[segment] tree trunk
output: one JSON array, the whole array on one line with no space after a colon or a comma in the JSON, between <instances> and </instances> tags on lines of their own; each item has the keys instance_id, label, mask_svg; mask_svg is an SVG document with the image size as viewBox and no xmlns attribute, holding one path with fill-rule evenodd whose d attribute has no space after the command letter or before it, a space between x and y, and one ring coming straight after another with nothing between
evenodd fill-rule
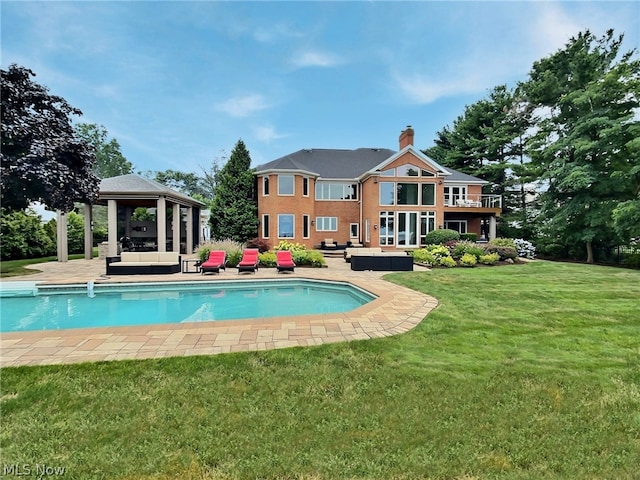
<instances>
[{"instance_id":1,"label":"tree trunk","mask_svg":"<svg viewBox=\"0 0 640 480\"><path fill-rule=\"evenodd\" d=\"M594 262L593 252L592 241L587 241L586 245L587 251L587 258L586 262L590 264L593 264Z\"/></svg>"}]
</instances>

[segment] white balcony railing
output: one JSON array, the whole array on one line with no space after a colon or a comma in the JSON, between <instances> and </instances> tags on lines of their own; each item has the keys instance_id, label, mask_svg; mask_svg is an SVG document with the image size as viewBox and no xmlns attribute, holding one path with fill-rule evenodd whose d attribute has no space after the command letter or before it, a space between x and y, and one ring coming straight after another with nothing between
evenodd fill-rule
<instances>
[{"instance_id":1,"label":"white balcony railing","mask_svg":"<svg viewBox=\"0 0 640 480\"><path fill-rule=\"evenodd\" d=\"M444 195L444 202L445 206L467 208L502 208L502 197L499 195L469 194L465 195Z\"/></svg>"}]
</instances>

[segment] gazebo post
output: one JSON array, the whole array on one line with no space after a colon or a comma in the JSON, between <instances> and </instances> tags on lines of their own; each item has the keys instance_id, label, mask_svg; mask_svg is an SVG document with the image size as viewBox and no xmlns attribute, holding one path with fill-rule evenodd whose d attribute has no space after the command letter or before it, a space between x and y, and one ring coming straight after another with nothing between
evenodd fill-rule
<instances>
[{"instance_id":1,"label":"gazebo post","mask_svg":"<svg viewBox=\"0 0 640 480\"><path fill-rule=\"evenodd\" d=\"M117 235L118 231L117 226L117 215L118 205L116 200L109 199L107 203L108 203L108 255L111 257L118 255L118 242Z\"/></svg>"},{"instance_id":2,"label":"gazebo post","mask_svg":"<svg viewBox=\"0 0 640 480\"><path fill-rule=\"evenodd\" d=\"M66 213L61 211L62 210L57 210L56 213L57 218L56 220L57 236L57 258L58 262L68 262L68 247L67 224L67 218Z\"/></svg>"},{"instance_id":3,"label":"gazebo post","mask_svg":"<svg viewBox=\"0 0 640 480\"><path fill-rule=\"evenodd\" d=\"M166 240L167 236L166 225L166 201L165 196L160 196L157 200L157 210L156 214L157 230L157 234L158 252L166 252Z\"/></svg>"},{"instance_id":4,"label":"gazebo post","mask_svg":"<svg viewBox=\"0 0 640 480\"><path fill-rule=\"evenodd\" d=\"M172 239L173 251L180 253L180 245L181 237L180 239L181 228L181 224L180 205L177 203L173 204L172 219Z\"/></svg>"},{"instance_id":5,"label":"gazebo post","mask_svg":"<svg viewBox=\"0 0 640 480\"><path fill-rule=\"evenodd\" d=\"M193 228L192 207L187 205L186 210L186 254L189 255L193 252L194 248L193 241Z\"/></svg>"},{"instance_id":6,"label":"gazebo post","mask_svg":"<svg viewBox=\"0 0 640 480\"><path fill-rule=\"evenodd\" d=\"M84 249L85 259L89 260L93 258L93 248L92 209L92 205L88 203L84 203Z\"/></svg>"}]
</instances>

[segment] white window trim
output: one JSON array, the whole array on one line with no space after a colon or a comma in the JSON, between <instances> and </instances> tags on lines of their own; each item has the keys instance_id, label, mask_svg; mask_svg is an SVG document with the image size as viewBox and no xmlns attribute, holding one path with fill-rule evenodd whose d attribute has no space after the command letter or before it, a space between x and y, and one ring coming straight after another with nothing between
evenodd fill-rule
<instances>
[{"instance_id":1,"label":"white window trim","mask_svg":"<svg viewBox=\"0 0 640 480\"><path fill-rule=\"evenodd\" d=\"M311 181L310 183L310 178L305 176L304 178L303 176L303 188L302 186L303 196L305 197L309 197L310 187ZM304 185L305 181L307 184L307 192L305 195L304 190ZM294 189L295 191L295 186Z\"/></svg>"},{"instance_id":2,"label":"white window trim","mask_svg":"<svg viewBox=\"0 0 640 480\"><path fill-rule=\"evenodd\" d=\"M457 230L459 233L464 234L468 233L468 221L466 220L445 220L444 225L445 229L449 229L449 224L453 222L461 224L464 224L464 232L459 232L459 230Z\"/></svg>"},{"instance_id":3,"label":"white window trim","mask_svg":"<svg viewBox=\"0 0 640 480\"><path fill-rule=\"evenodd\" d=\"M269 214L263 214L262 217L262 222L261 226L262 232L262 237L266 239L266 238L270 238L269 235L269 231L265 229L265 218L267 219L267 223L269 223L269 228L270 226L270 218Z\"/></svg>"},{"instance_id":4,"label":"white window trim","mask_svg":"<svg viewBox=\"0 0 640 480\"><path fill-rule=\"evenodd\" d=\"M269 176L266 176L266 175L262 177L263 182L262 183L262 196L269 196L270 193L265 193L265 184L269 184L270 182Z\"/></svg>"},{"instance_id":5,"label":"white window trim","mask_svg":"<svg viewBox=\"0 0 640 480\"><path fill-rule=\"evenodd\" d=\"M310 224L310 215L304 213L303 218L303 238L305 239L309 239L311 230L310 229L311 225ZM307 235L305 237L304 233L304 230L306 226Z\"/></svg>"},{"instance_id":6,"label":"white window trim","mask_svg":"<svg viewBox=\"0 0 640 480\"><path fill-rule=\"evenodd\" d=\"M316 217L315 221L316 231L319 232L336 232L338 229L338 217L322 216L324 217ZM331 229L331 219L335 219L335 229ZM325 220L328 219L329 223L329 228L325 230Z\"/></svg>"},{"instance_id":7,"label":"white window trim","mask_svg":"<svg viewBox=\"0 0 640 480\"><path fill-rule=\"evenodd\" d=\"M360 231L359 224L357 223L350 223L349 226L349 230L350 238L355 238L359 239L360 235ZM352 228L355 224L356 230L356 235L354 236L352 236Z\"/></svg>"},{"instance_id":8,"label":"white window trim","mask_svg":"<svg viewBox=\"0 0 640 480\"><path fill-rule=\"evenodd\" d=\"M295 237L295 215L293 214L278 214L277 230L277 234L279 239L294 239ZM290 237L285 237L281 236L280 227L280 218L284 216L288 216L292 217L293 221L292 222L292 236Z\"/></svg>"},{"instance_id":9,"label":"white window trim","mask_svg":"<svg viewBox=\"0 0 640 480\"><path fill-rule=\"evenodd\" d=\"M284 174L278 174L278 179L277 192L278 196L295 196L295 177L294 175ZM281 177L285 177L289 178L289 176L292 180L292 193L280 193L280 181Z\"/></svg>"}]
</instances>

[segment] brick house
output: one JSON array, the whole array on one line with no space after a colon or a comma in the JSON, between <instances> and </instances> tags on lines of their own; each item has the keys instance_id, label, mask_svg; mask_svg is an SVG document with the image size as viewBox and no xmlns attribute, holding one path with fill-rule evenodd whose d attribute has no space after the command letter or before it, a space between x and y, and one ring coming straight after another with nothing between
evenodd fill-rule
<instances>
[{"instance_id":1,"label":"brick house","mask_svg":"<svg viewBox=\"0 0 640 480\"><path fill-rule=\"evenodd\" d=\"M482 195L482 187L488 182L452 169L443 167L414 147L414 130L409 126L399 136L399 152L378 148L361 148L354 150L326 149L304 149L256 167L259 225L259 237L275 247L281 239L302 243L309 248L318 247L323 240L330 238L343 245L360 243L368 247L382 246L384 250L417 248L424 244L424 236L433 229L448 228L464 233L476 233L479 239L495 238L496 218L501 212L501 197L496 195Z\"/></svg>"}]
</instances>

